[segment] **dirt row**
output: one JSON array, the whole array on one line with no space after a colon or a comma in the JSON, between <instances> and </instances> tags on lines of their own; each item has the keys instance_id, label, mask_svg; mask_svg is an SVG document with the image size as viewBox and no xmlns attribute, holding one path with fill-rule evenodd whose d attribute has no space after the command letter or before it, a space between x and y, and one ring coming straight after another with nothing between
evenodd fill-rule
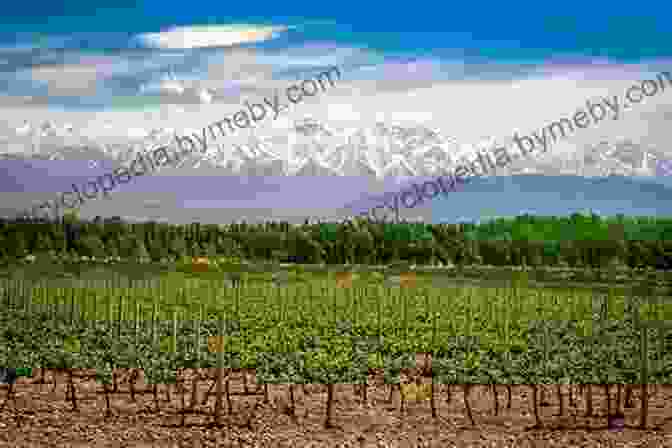
<instances>
[{"instance_id":1,"label":"dirt row","mask_svg":"<svg viewBox=\"0 0 672 448\"><path fill-rule=\"evenodd\" d=\"M623 407L627 426L621 431L607 430L606 399L603 387L592 386L593 415L586 417L586 394L573 387L570 407L569 387L562 386L563 416L557 416L560 409L556 386L546 386L539 408L542 427L536 427L530 386L513 386L509 407L507 388L496 386L498 410L495 414L492 386L480 385L471 386L468 397L475 426L467 414L462 385L437 385L436 418L432 418L430 399L401 400L400 390L385 384L381 372L371 372L365 402L360 386L335 385L331 427L326 425L328 391L326 385L292 385L273 385L256 385L254 371L227 372L230 400L223 399L220 419L214 422L215 388L207 395L217 372L213 369L180 372L176 385L158 385L156 400L153 385L146 384L141 371L115 371L118 388L108 387L111 414L106 415L107 404L103 385L90 378L92 371L72 371L77 410L73 410L66 372L46 371L44 384L40 384L41 370L31 379L21 378L13 388L13 399L6 400L9 385L1 386L0 447L169 447L357 447L484 447L672 447L672 403L670 386L650 387L648 430L638 430L640 400L636 389L633 398L635 408ZM429 382L428 378L412 372L401 377L403 383ZM610 400L612 412L616 404L616 387L612 387ZM194 381L197 385L197 402L190 408ZM132 381L135 399L130 398Z\"/></svg>"}]
</instances>

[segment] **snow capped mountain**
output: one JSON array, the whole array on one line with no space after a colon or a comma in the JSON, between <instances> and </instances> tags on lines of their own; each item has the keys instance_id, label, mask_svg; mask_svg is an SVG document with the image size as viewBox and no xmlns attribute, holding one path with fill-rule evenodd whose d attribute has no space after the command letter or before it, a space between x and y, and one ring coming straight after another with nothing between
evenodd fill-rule
<instances>
[{"instance_id":1,"label":"snow capped mountain","mask_svg":"<svg viewBox=\"0 0 672 448\"><path fill-rule=\"evenodd\" d=\"M362 176L400 179L419 176L436 176L451 172L463 160L471 160L478 149L487 150L495 146L496 139L488 138L476 143L459 142L437 130L420 125L391 125L379 122L372 127L354 128L332 128L312 117L294 121L284 136L262 134L258 129L245 138L240 137L234 142L218 140L212 142L203 153L196 152L181 160L178 166L196 168L204 167L220 169L225 174L281 176ZM103 160L121 165L135 158L138 153L159 145L174 145L174 134L182 135L199 130L163 128L147 130L139 129L125 137L102 137L96 141L88 137L78 137L78 132L70 124L60 125L50 122L38 124L27 123L12 131L3 139L5 151L0 158L58 160ZM667 159L662 150L642 145L626 139L611 141L602 141L563 153L549 153L518 160L509 166L497 171L498 175L523 174L598 176L618 175L629 176L656 176L656 161Z\"/></svg>"}]
</instances>

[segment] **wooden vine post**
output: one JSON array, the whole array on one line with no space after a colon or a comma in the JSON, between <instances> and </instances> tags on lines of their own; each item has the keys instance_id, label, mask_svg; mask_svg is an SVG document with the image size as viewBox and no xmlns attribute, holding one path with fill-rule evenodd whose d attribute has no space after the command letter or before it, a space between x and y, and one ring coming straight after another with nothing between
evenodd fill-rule
<instances>
[{"instance_id":1,"label":"wooden vine post","mask_svg":"<svg viewBox=\"0 0 672 448\"><path fill-rule=\"evenodd\" d=\"M94 320L97 320L98 318L98 300L96 296L95 295L91 295L93 302L93 316ZM87 291L84 293L88 295L88 291ZM55 297L58 298L58 295Z\"/></svg>"},{"instance_id":2,"label":"wooden vine post","mask_svg":"<svg viewBox=\"0 0 672 448\"><path fill-rule=\"evenodd\" d=\"M334 428L333 419L333 412L334 390L334 385L330 378L327 383L327 412L325 424L325 428L328 429Z\"/></svg>"},{"instance_id":3,"label":"wooden vine post","mask_svg":"<svg viewBox=\"0 0 672 448\"><path fill-rule=\"evenodd\" d=\"M649 399L648 392L648 329L653 328L658 329L660 335L663 331L672 329L672 326L664 321L660 321L642 322L639 313L639 307L635 306L641 301L636 301L631 298L634 303L634 319L636 327L640 333L641 394L642 398L642 407L639 425L640 429L645 429L647 424ZM638 295L643 299L661 299L651 296L651 288L647 285L637 288Z\"/></svg>"},{"instance_id":4,"label":"wooden vine post","mask_svg":"<svg viewBox=\"0 0 672 448\"><path fill-rule=\"evenodd\" d=\"M172 326L171 343L170 348L171 352L176 353L177 353L177 342L178 324L178 320L177 311L174 307L173 311Z\"/></svg>"},{"instance_id":5,"label":"wooden vine post","mask_svg":"<svg viewBox=\"0 0 672 448\"><path fill-rule=\"evenodd\" d=\"M438 417L438 413L436 405L436 384L434 364L435 354L439 352L436 348L436 343L440 313L438 312L433 312L432 315L433 316L432 323L433 330L432 333L432 339L430 352L432 355L431 360L429 365L431 373L431 406L432 418L437 419Z\"/></svg>"},{"instance_id":6,"label":"wooden vine post","mask_svg":"<svg viewBox=\"0 0 672 448\"><path fill-rule=\"evenodd\" d=\"M117 329L116 327L117 333L117 338L120 338L121 331L122 321L124 318L124 302L125 295L123 291L120 291L118 298L118 308Z\"/></svg>"},{"instance_id":7,"label":"wooden vine post","mask_svg":"<svg viewBox=\"0 0 672 448\"><path fill-rule=\"evenodd\" d=\"M199 304L199 315L198 319L194 319L194 344L196 357L196 361L195 366L196 368L195 375L200 367L200 329L201 323L203 319L203 304ZM192 387L190 407L193 408L197 403L197 378L195 377L192 382Z\"/></svg>"},{"instance_id":8,"label":"wooden vine post","mask_svg":"<svg viewBox=\"0 0 672 448\"><path fill-rule=\"evenodd\" d=\"M134 337L135 345L137 348L138 344L138 339L140 332L139 325L141 317L141 306L140 302L136 302L135 304L134 327Z\"/></svg>"},{"instance_id":9,"label":"wooden vine post","mask_svg":"<svg viewBox=\"0 0 672 448\"><path fill-rule=\"evenodd\" d=\"M218 340L218 344L216 344L217 354L217 365L216 388L216 396L214 418L214 422L217 426L220 418L222 407L223 384L224 344L224 320L220 318L218 322L219 335L217 336ZM219 343L221 340L221 346Z\"/></svg>"},{"instance_id":10,"label":"wooden vine post","mask_svg":"<svg viewBox=\"0 0 672 448\"><path fill-rule=\"evenodd\" d=\"M641 345L641 384L642 404L642 408L640 416L640 423L639 425L641 429L645 429L648 415L648 395L647 391L648 375L648 349L647 338L648 334L646 326L642 325L640 329Z\"/></svg>"},{"instance_id":11,"label":"wooden vine post","mask_svg":"<svg viewBox=\"0 0 672 448\"><path fill-rule=\"evenodd\" d=\"M108 323L108 325L111 325L112 319L112 306L111 295L109 294L105 294L106 304L106 320Z\"/></svg>"},{"instance_id":12,"label":"wooden vine post","mask_svg":"<svg viewBox=\"0 0 672 448\"><path fill-rule=\"evenodd\" d=\"M72 325L74 321L74 316L75 302L74 304L75 298L75 293L73 289L73 294L71 295L70 312L70 324ZM28 303L28 310L30 305Z\"/></svg>"}]
</instances>

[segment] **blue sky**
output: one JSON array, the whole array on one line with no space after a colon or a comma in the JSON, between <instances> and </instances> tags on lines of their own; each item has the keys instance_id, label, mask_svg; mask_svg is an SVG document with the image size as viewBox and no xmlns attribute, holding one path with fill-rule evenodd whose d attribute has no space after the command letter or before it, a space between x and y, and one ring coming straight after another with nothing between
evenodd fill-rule
<instances>
[{"instance_id":1,"label":"blue sky","mask_svg":"<svg viewBox=\"0 0 672 448\"><path fill-rule=\"evenodd\" d=\"M630 3L598 2L457 4L424 2L393 6L380 2L273 2L252 8L248 5L195 0L187 3L174 1L110 2L51 2L36 8L16 1L6 5L0 18L0 137L6 148L29 147L35 143L15 131L29 121L34 127L49 119L58 126L74 125L73 135L51 143L69 145L127 139L157 127L198 129L209 124L229 110L326 66L338 65L345 74L341 87L291 111L291 120L314 117L333 128L371 127L373 122L439 128L466 145L488 136L509 136L514 129L534 128L566 113L589 97L621 89L620 81L631 82L670 65L670 7L661 3L647 8ZM213 172L173 171L125 186L113 199L91 207L84 215L105 212L143 216L144 211L172 217L184 208L189 216L227 209L268 210L299 215L328 211L376 191L393 188L396 182L385 178L374 184L365 178L320 179L244 178ZM96 172L72 161L50 161L48 166L6 164L0 171L3 207L13 208L19 196L52 194ZM665 124L672 95L649 106L646 117L637 115L586 136L563 151L570 151L600 138L630 139L661 147L670 139ZM203 105L193 96L169 93L143 94L164 83L168 72L183 84L216 93L213 104ZM557 211L566 210L566 204L557 202ZM513 192L508 209L516 208ZM503 201L494 199L484 210ZM162 205L142 206L142 201Z\"/></svg>"}]
</instances>

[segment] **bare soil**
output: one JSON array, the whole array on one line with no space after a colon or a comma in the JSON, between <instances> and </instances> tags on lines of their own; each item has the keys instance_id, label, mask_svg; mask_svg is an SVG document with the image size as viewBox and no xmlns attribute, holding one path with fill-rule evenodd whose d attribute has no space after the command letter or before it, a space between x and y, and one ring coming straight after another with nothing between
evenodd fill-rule
<instances>
[{"instance_id":1,"label":"bare soil","mask_svg":"<svg viewBox=\"0 0 672 448\"><path fill-rule=\"evenodd\" d=\"M63 372L46 371L46 384L39 384L40 372L30 379L21 378L14 386L14 398L6 401L8 386L3 384L0 399L4 404L0 413L0 447L70 447L74 448L115 447L141 448L214 447L352 447L356 448L423 447L636 447L649 448L672 447L672 386L650 386L648 430L638 430L640 401L637 390L634 395L634 408L625 408L626 428L619 432L607 429L606 404L603 386L592 386L594 415L586 418L586 395L574 388L573 394L576 406L569 406L569 389L563 385L564 416L558 418L559 404L555 385L547 386L543 397L549 404L539 406L543 427L535 428L530 386L514 386L510 409L507 405L506 386L497 386L499 410L495 416L492 388L485 385L473 386L468 396L476 425L472 426L466 412L462 385L450 386L450 401L447 385L436 385L438 418L432 418L430 400L404 402L403 412L399 392L396 388L389 402L391 386L384 384L382 372L371 372L365 404L358 385L336 385L332 428L325 427L327 394L325 385L294 385L295 408L292 412L288 385L270 385L268 403L264 399L264 386L255 384L253 371L226 372L230 382L232 413L228 413L226 398L218 423L214 422L215 389L206 397L216 373L214 369L179 372L178 384L169 386L170 401L167 397L167 385L158 385L160 412L156 411L152 385L144 383L141 372L134 382L137 395L132 401L129 387L130 371L114 371L119 376L117 392L110 394L111 415L106 416L106 403L103 385L85 376L93 371L74 370L77 410L73 410L70 398L66 398L68 376ZM193 380L198 384L198 404L182 418L182 388L185 402L189 408ZM402 382L430 382L417 371L405 373ZM611 389L611 410L616 408L616 386ZM246 394L244 376L248 377Z\"/></svg>"}]
</instances>

